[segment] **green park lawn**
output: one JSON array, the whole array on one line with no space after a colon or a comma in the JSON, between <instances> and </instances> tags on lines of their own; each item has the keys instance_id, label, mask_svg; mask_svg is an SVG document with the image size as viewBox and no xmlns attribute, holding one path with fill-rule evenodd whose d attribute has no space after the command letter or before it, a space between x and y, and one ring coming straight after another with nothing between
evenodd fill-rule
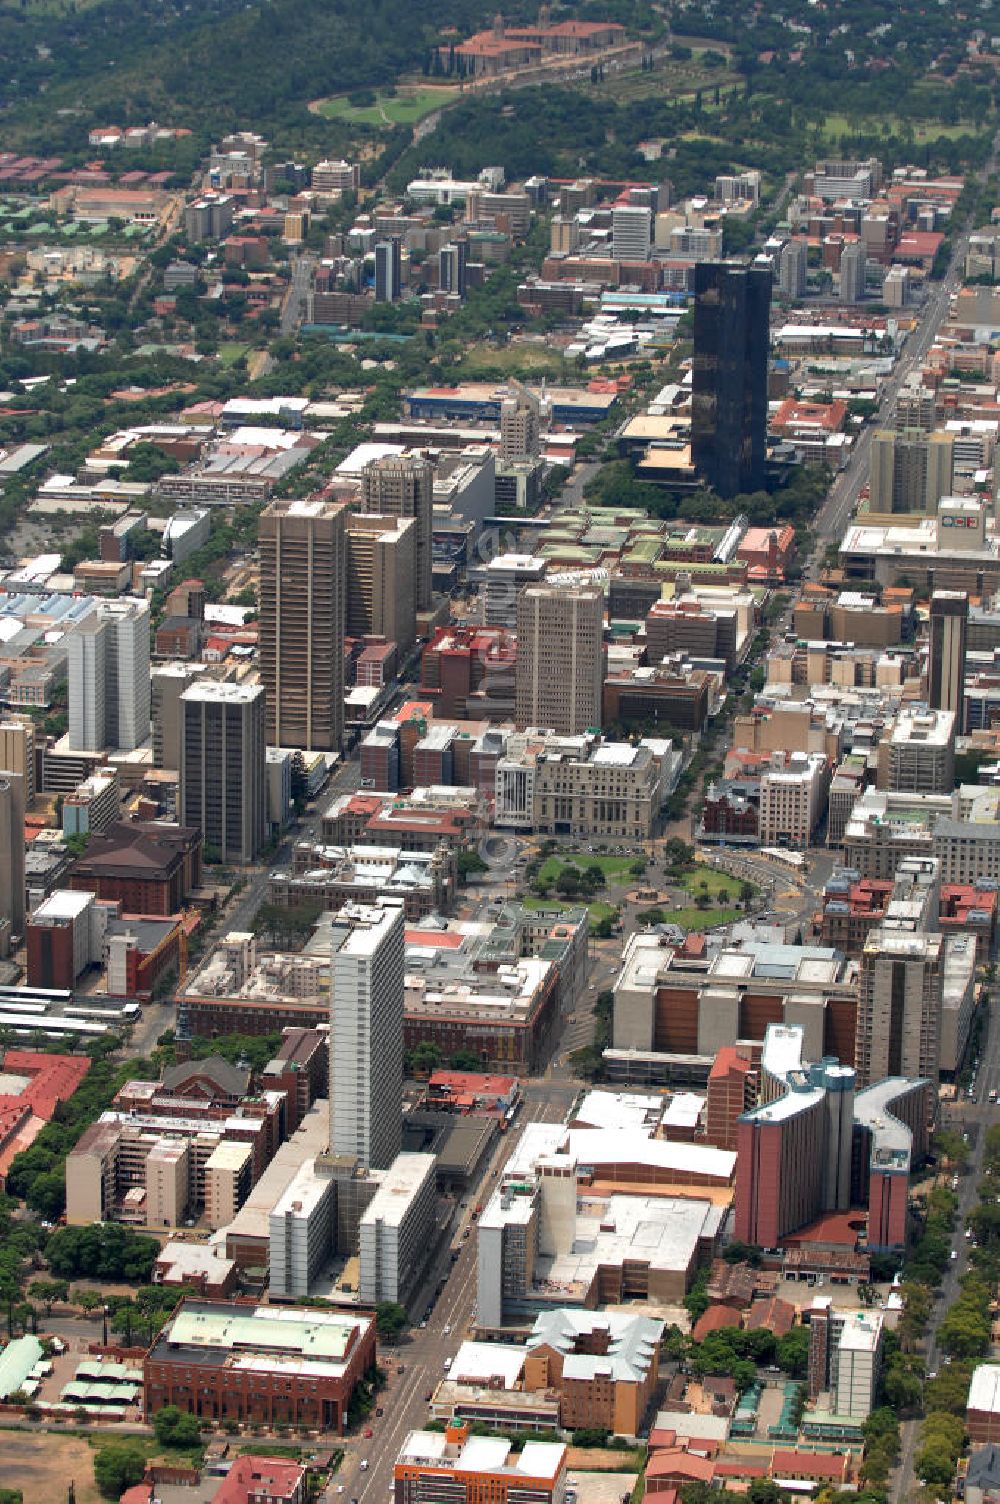
<instances>
[{"instance_id":1,"label":"green park lawn","mask_svg":"<svg viewBox=\"0 0 1000 1504\"><path fill-rule=\"evenodd\" d=\"M706 891L716 903L721 892L734 901L739 897L741 885L740 880L716 869L700 864L685 876L679 886L692 895Z\"/></svg>"},{"instance_id":2,"label":"green park lawn","mask_svg":"<svg viewBox=\"0 0 1000 1504\"><path fill-rule=\"evenodd\" d=\"M315 108L320 115L347 123L378 126L397 125L413 125L438 108L451 102L458 91L447 87L401 90L393 95L377 94L375 104L368 106L354 106L347 95L334 96L319 103Z\"/></svg>"},{"instance_id":3,"label":"green park lawn","mask_svg":"<svg viewBox=\"0 0 1000 1504\"><path fill-rule=\"evenodd\" d=\"M225 342L220 344L218 352L218 358L221 365L225 368L232 366L250 350L250 344L241 342Z\"/></svg>"},{"instance_id":4,"label":"green park lawn","mask_svg":"<svg viewBox=\"0 0 1000 1504\"><path fill-rule=\"evenodd\" d=\"M674 908L664 906L664 913L666 921L687 930L699 931L731 923L742 917L739 909L713 905L704 909L693 907Z\"/></svg>"},{"instance_id":5,"label":"green park lawn","mask_svg":"<svg viewBox=\"0 0 1000 1504\"><path fill-rule=\"evenodd\" d=\"M554 884L565 866L572 865L581 870L588 866L598 865L607 880L617 878L627 873L632 861L637 859L641 853L637 852L635 857L620 857L596 855L581 853L568 853L564 856L550 855L542 865L538 876L541 881Z\"/></svg>"},{"instance_id":6,"label":"green park lawn","mask_svg":"<svg viewBox=\"0 0 1000 1504\"><path fill-rule=\"evenodd\" d=\"M960 122L956 124L948 124L932 120L924 122L908 121L893 114L869 117L850 117L843 114L833 113L826 116L822 128L824 138L833 145L843 137L851 137L857 134L872 135L904 135L908 125L912 130L914 142L920 144L940 138L954 139L967 134L974 134L978 128L976 122Z\"/></svg>"}]
</instances>

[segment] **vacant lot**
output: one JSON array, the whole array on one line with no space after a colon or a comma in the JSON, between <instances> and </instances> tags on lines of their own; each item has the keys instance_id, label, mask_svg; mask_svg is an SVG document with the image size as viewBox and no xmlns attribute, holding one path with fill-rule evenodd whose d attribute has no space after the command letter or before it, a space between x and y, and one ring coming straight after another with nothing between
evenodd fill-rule
<instances>
[{"instance_id":1,"label":"vacant lot","mask_svg":"<svg viewBox=\"0 0 1000 1504\"><path fill-rule=\"evenodd\" d=\"M342 121L348 124L360 124L376 126L412 125L437 109L451 102L458 94L458 89L446 87L400 89L393 95L376 95L375 103L367 106L354 106L347 95L335 96L315 103L316 112L328 118Z\"/></svg>"},{"instance_id":2,"label":"vacant lot","mask_svg":"<svg viewBox=\"0 0 1000 1504\"><path fill-rule=\"evenodd\" d=\"M2 1447L4 1461L2 1475L3 1487L21 1490L26 1501L54 1501L64 1498L69 1481L73 1481L77 1504L100 1504L101 1496L94 1481L93 1464L94 1452L85 1440L75 1436L60 1436L56 1434L35 1434L8 1431L4 1433Z\"/></svg>"}]
</instances>

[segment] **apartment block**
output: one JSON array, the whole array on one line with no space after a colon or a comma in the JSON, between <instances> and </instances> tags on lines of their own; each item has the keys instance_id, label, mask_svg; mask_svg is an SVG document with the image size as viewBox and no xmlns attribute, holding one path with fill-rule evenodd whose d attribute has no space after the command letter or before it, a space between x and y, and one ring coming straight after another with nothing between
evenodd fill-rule
<instances>
[{"instance_id":1,"label":"apartment block","mask_svg":"<svg viewBox=\"0 0 1000 1504\"><path fill-rule=\"evenodd\" d=\"M406 653L414 642L416 633L416 610L415 591L417 524L416 519L351 512L345 518L346 566L345 587L345 632L352 637L380 636L396 644L401 654Z\"/></svg>"},{"instance_id":2,"label":"apartment block","mask_svg":"<svg viewBox=\"0 0 1000 1504\"><path fill-rule=\"evenodd\" d=\"M516 720L519 727L538 726L571 735L599 725L605 664L603 641L604 595L600 585L570 580L528 585L517 597L516 611L518 650L516 670Z\"/></svg>"}]
</instances>

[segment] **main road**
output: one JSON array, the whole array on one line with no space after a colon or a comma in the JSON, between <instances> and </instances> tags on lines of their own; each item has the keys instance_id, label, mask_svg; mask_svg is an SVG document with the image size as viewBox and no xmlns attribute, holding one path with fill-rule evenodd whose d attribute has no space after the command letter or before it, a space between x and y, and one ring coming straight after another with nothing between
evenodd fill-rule
<instances>
[{"instance_id":1,"label":"main road","mask_svg":"<svg viewBox=\"0 0 1000 1504\"><path fill-rule=\"evenodd\" d=\"M376 1504L392 1492L394 1464L407 1434L427 1421L429 1396L445 1373L445 1361L453 1357L474 1323L477 1279L475 1208L490 1196L500 1170L515 1148L522 1130L517 1127L501 1140L479 1190L470 1194L444 1247L437 1254L422 1288L410 1307L416 1318L424 1316L407 1341L394 1348L380 1347L380 1362L389 1375L388 1385L376 1402L385 1414L367 1421L361 1431L347 1438L345 1460L328 1488L326 1498L332 1502L340 1492L362 1504ZM579 1082L524 1081L523 1122L562 1122L580 1089ZM457 1245L461 1251L455 1263L451 1259L451 1248ZM434 1299L442 1280L446 1281L440 1295ZM364 1437L363 1429L372 1429L372 1437Z\"/></svg>"}]
</instances>

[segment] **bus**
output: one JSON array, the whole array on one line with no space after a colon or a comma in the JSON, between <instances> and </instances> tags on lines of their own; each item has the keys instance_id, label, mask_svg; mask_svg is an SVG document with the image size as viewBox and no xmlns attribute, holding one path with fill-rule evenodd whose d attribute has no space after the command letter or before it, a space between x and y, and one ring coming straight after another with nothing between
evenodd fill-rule
<instances>
[{"instance_id":1,"label":"bus","mask_svg":"<svg viewBox=\"0 0 1000 1504\"><path fill-rule=\"evenodd\" d=\"M0 985L0 1007L4 1007L9 1002L28 1002L66 1005L72 1003L73 993L68 989L49 989L36 987Z\"/></svg>"}]
</instances>

